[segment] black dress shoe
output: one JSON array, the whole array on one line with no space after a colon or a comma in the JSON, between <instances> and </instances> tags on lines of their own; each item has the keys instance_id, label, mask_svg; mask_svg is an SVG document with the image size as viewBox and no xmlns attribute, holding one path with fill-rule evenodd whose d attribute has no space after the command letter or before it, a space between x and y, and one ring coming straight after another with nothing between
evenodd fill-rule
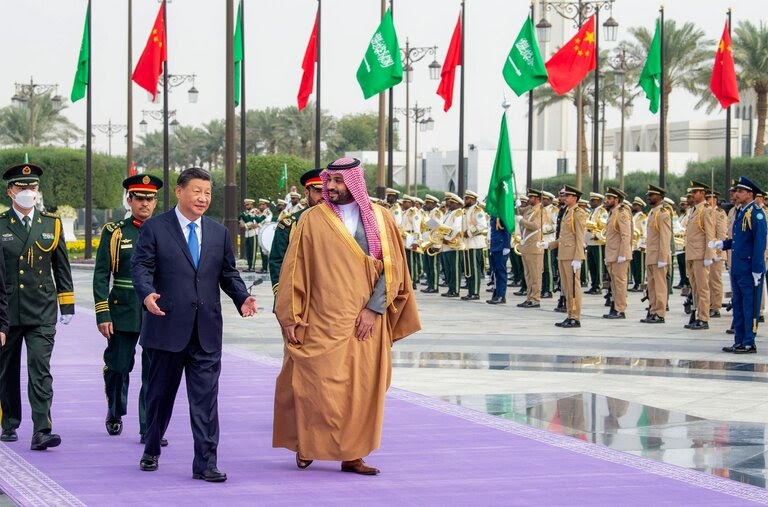
<instances>
[{"instance_id":1,"label":"black dress shoe","mask_svg":"<svg viewBox=\"0 0 768 507\"><path fill-rule=\"evenodd\" d=\"M602 291L600 289L596 288L590 288L590 289L584 292L584 294L592 295L601 294Z\"/></svg>"},{"instance_id":2,"label":"black dress shoe","mask_svg":"<svg viewBox=\"0 0 768 507\"><path fill-rule=\"evenodd\" d=\"M421 289L421 292L424 293L430 294L432 293L436 293L439 291L436 289L432 289L426 288L428 289Z\"/></svg>"},{"instance_id":3,"label":"black dress shoe","mask_svg":"<svg viewBox=\"0 0 768 507\"><path fill-rule=\"evenodd\" d=\"M158 460L159 456L155 456L144 453L141 458L140 463L140 469L143 471L156 471L158 468Z\"/></svg>"},{"instance_id":4,"label":"black dress shoe","mask_svg":"<svg viewBox=\"0 0 768 507\"><path fill-rule=\"evenodd\" d=\"M627 292L641 292L641 290L639 287L639 285L635 285L630 288L627 289Z\"/></svg>"},{"instance_id":5,"label":"black dress shoe","mask_svg":"<svg viewBox=\"0 0 768 507\"><path fill-rule=\"evenodd\" d=\"M220 482L224 482L228 479L226 473L222 472L215 467L210 468L201 473L193 473L192 478L198 480L203 480L207 482L217 483Z\"/></svg>"},{"instance_id":6,"label":"black dress shoe","mask_svg":"<svg viewBox=\"0 0 768 507\"><path fill-rule=\"evenodd\" d=\"M473 295L469 295L463 296L462 295L461 300L465 301L480 300L479 295L475 294L471 294Z\"/></svg>"},{"instance_id":7,"label":"black dress shoe","mask_svg":"<svg viewBox=\"0 0 768 507\"><path fill-rule=\"evenodd\" d=\"M580 328L580 321L570 318L565 320L560 327L567 328Z\"/></svg>"},{"instance_id":8,"label":"black dress shoe","mask_svg":"<svg viewBox=\"0 0 768 507\"><path fill-rule=\"evenodd\" d=\"M540 304L539 303L535 303L531 301L526 301L524 302L519 304L516 306L523 308L540 308Z\"/></svg>"},{"instance_id":9,"label":"black dress shoe","mask_svg":"<svg viewBox=\"0 0 768 507\"><path fill-rule=\"evenodd\" d=\"M760 323L764 323L765 321L765 319L763 315L760 315L758 319L759 324Z\"/></svg>"},{"instance_id":10,"label":"black dress shoe","mask_svg":"<svg viewBox=\"0 0 768 507\"><path fill-rule=\"evenodd\" d=\"M733 353L736 354L749 354L756 353L757 351L756 347L752 345L739 345L734 347Z\"/></svg>"},{"instance_id":11,"label":"black dress shoe","mask_svg":"<svg viewBox=\"0 0 768 507\"><path fill-rule=\"evenodd\" d=\"M732 345L730 346L722 347L722 351L728 353L733 353L738 345Z\"/></svg>"},{"instance_id":12,"label":"black dress shoe","mask_svg":"<svg viewBox=\"0 0 768 507\"><path fill-rule=\"evenodd\" d=\"M123 423L120 417L112 417L108 414L105 423L106 429L109 435L114 436L120 435L123 429Z\"/></svg>"},{"instance_id":13,"label":"black dress shoe","mask_svg":"<svg viewBox=\"0 0 768 507\"><path fill-rule=\"evenodd\" d=\"M730 328L726 330L726 334L730 334L731 335L735 334L735 330L732 328Z\"/></svg>"},{"instance_id":14,"label":"black dress shoe","mask_svg":"<svg viewBox=\"0 0 768 507\"><path fill-rule=\"evenodd\" d=\"M673 289L682 289L684 286L685 285L681 282L674 286L673 285Z\"/></svg>"},{"instance_id":15,"label":"black dress shoe","mask_svg":"<svg viewBox=\"0 0 768 507\"><path fill-rule=\"evenodd\" d=\"M497 305L498 304L506 304L506 298L493 297L492 299L486 301L487 304Z\"/></svg>"},{"instance_id":16,"label":"black dress shoe","mask_svg":"<svg viewBox=\"0 0 768 507\"><path fill-rule=\"evenodd\" d=\"M655 314L652 314L647 317L640 320L641 324L642 323L654 324L665 323L665 318L659 316Z\"/></svg>"},{"instance_id":17,"label":"black dress shoe","mask_svg":"<svg viewBox=\"0 0 768 507\"><path fill-rule=\"evenodd\" d=\"M59 435L51 433L38 432L33 435L31 443L31 450L40 451L59 446L61 442L61 439Z\"/></svg>"},{"instance_id":18,"label":"black dress shoe","mask_svg":"<svg viewBox=\"0 0 768 507\"><path fill-rule=\"evenodd\" d=\"M491 293L495 292L495 287L491 286L486 289L486 292Z\"/></svg>"},{"instance_id":19,"label":"black dress shoe","mask_svg":"<svg viewBox=\"0 0 768 507\"><path fill-rule=\"evenodd\" d=\"M16 429L9 429L1 431L3 432L0 435L0 441L5 442L15 442L18 440L18 436L15 430Z\"/></svg>"},{"instance_id":20,"label":"black dress shoe","mask_svg":"<svg viewBox=\"0 0 768 507\"><path fill-rule=\"evenodd\" d=\"M709 327L708 322L703 321L698 319L692 323L685 326L686 327L691 330L700 330L709 329Z\"/></svg>"},{"instance_id":21,"label":"black dress shoe","mask_svg":"<svg viewBox=\"0 0 768 507\"><path fill-rule=\"evenodd\" d=\"M721 316L719 311L711 310L710 309L709 316L711 318L720 318Z\"/></svg>"},{"instance_id":22,"label":"black dress shoe","mask_svg":"<svg viewBox=\"0 0 768 507\"><path fill-rule=\"evenodd\" d=\"M527 294L527 290L519 290L515 292L512 294L518 296L523 296Z\"/></svg>"},{"instance_id":23,"label":"black dress shoe","mask_svg":"<svg viewBox=\"0 0 768 507\"><path fill-rule=\"evenodd\" d=\"M162 447L166 447L168 446L168 442L166 438L165 437L161 437L160 446ZM140 443L143 444L145 444L145 439L144 435L141 435L140 439Z\"/></svg>"},{"instance_id":24,"label":"black dress shoe","mask_svg":"<svg viewBox=\"0 0 768 507\"><path fill-rule=\"evenodd\" d=\"M605 319L625 319L626 317L624 312L617 312L615 310L601 316Z\"/></svg>"},{"instance_id":25,"label":"black dress shoe","mask_svg":"<svg viewBox=\"0 0 768 507\"><path fill-rule=\"evenodd\" d=\"M541 294L541 298L544 299L549 299L553 297L552 293L548 291L546 291Z\"/></svg>"},{"instance_id":26,"label":"black dress shoe","mask_svg":"<svg viewBox=\"0 0 768 507\"><path fill-rule=\"evenodd\" d=\"M445 297L452 298L459 297L459 294L451 291L441 294L441 297Z\"/></svg>"}]
</instances>

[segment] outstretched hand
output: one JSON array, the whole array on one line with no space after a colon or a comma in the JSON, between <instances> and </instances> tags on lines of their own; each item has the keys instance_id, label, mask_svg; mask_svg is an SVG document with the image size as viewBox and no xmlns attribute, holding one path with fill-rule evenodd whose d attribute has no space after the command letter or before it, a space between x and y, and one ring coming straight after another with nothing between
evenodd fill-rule
<instances>
[{"instance_id":1,"label":"outstretched hand","mask_svg":"<svg viewBox=\"0 0 768 507\"><path fill-rule=\"evenodd\" d=\"M165 312L160 309L156 301L161 297L160 294L154 293L150 293L144 300L144 304L148 311L154 315L159 316L165 316Z\"/></svg>"},{"instance_id":2,"label":"outstretched hand","mask_svg":"<svg viewBox=\"0 0 768 507\"><path fill-rule=\"evenodd\" d=\"M255 296L249 296L242 305L240 310L243 318L250 317L258 313L258 309Z\"/></svg>"}]
</instances>

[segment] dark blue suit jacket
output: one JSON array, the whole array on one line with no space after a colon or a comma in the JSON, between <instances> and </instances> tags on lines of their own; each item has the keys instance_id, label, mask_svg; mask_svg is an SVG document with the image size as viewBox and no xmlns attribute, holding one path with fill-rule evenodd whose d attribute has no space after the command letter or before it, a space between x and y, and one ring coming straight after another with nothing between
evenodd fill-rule
<instances>
[{"instance_id":1,"label":"dark blue suit jacket","mask_svg":"<svg viewBox=\"0 0 768 507\"><path fill-rule=\"evenodd\" d=\"M136 293L141 303L152 292L160 294L157 304L166 316L157 316L145 311L141 331L141 343L143 347L175 352L183 351L191 339L195 322L201 347L208 353L220 351L222 347L222 315L220 295L220 288L232 299L239 311L249 294L235 266L235 258L230 244L229 231L222 225L206 217L202 217L202 242L198 270L195 269L188 247L174 209L143 222L132 259L132 277Z\"/></svg>"},{"instance_id":2,"label":"dark blue suit jacket","mask_svg":"<svg viewBox=\"0 0 768 507\"><path fill-rule=\"evenodd\" d=\"M765 212L753 201L742 210L737 213L734 220L732 232L732 239L724 240L723 245L724 250L732 249L732 274L749 275L753 273L764 273L766 269L765 262L766 237L767 229ZM749 214L749 221L745 218Z\"/></svg>"},{"instance_id":3,"label":"dark blue suit jacket","mask_svg":"<svg viewBox=\"0 0 768 507\"><path fill-rule=\"evenodd\" d=\"M491 235L490 240L490 252L501 252L505 249L509 249L510 247L511 233L502 220L492 216L490 222ZM498 229L496 225L497 220L502 229Z\"/></svg>"}]
</instances>

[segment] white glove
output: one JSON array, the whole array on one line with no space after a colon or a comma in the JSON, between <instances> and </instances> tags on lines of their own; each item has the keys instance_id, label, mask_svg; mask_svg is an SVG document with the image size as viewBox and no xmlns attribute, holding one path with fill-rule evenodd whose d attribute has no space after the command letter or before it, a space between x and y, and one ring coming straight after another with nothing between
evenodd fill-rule
<instances>
[{"instance_id":1,"label":"white glove","mask_svg":"<svg viewBox=\"0 0 768 507\"><path fill-rule=\"evenodd\" d=\"M753 272L752 274L754 282L754 285L757 286L760 284L761 276L762 278L762 273L755 273Z\"/></svg>"},{"instance_id":2,"label":"white glove","mask_svg":"<svg viewBox=\"0 0 768 507\"><path fill-rule=\"evenodd\" d=\"M573 270L577 270L581 268L581 266L582 262L578 260L573 260L571 263Z\"/></svg>"},{"instance_id":3,"label":"white glove","mask_svg":"<svg viewBox=\"0 0 768 507\"><path fill-rule=\"evenodd\" d=\"M62 314L60 317L60 322L64 325L68 325L71 323L73 316L72 314Z\"/></svg>"},{"instance_id":4,"label":"white glove","mask_svg":"<svg viewBox=\"0 0 768 507\"><path fill-rule=\"evenodd\" d=\"M723 242L722 240L718 240L716 241L709 241L708 244L708 248L713 248L722 249L723 247Z\"/></svg>"},{"instance_id":5,"label":"white glove","mask_svg":"<svg viewBox=\"0 0 768 507\"><path fill-rule=\"evenodd\" d=\"M617 261L618 263L622 263L627 261L626 257L620 256L618 256Z\"/></svg>"},{"instance_id":6,"label":"white glove","mask_svg":"<svg viewBox=\"0 0 768 507\"><path fill-rule=\"evenodd\" d=\"M518 209L520 207L521 203L522 203L520 199L516 199L515 201L515 205Z\"/></svg>"},{"instance_id":7,"label":"white glove","mask_svg":"<svg viewBox=\"0 0 768 507\"><path fill-rule=\"evenodd\" d=\"M502 250L502 254L505 256L509 255L510 251L510 249L508 248L506 248Z\"/></svg>"},{"instance_id":8,"label":"white glove","mask_svg":"<svg viewBox=\"0 0 768 507\"><path fill-rule=\"evenodd\" d=\"M549 242L540 241L536 243L537 248L548 249L549 244L547 243Z\"/></svg>"},{"instance_id":9,"label":"white glove","mask_svg":"<svg viewBox=\"0 0 768 507\"><path fill-rule=\"evenodd\" d=\"M713 262L713 260L709 259L704 259L703 264L706 267L710 266Z\"/></svg>"},{"instance_id":10,"label":"white glove","mask_svg":"<svg viewBox=\"0 0 768 507\"><path fill-rule=\"evenodd\" d=\"M660 268L662 268L667 266L667 263L665 262L660 261L657 263L657 267Z\"/></svg>"}]
</instances>

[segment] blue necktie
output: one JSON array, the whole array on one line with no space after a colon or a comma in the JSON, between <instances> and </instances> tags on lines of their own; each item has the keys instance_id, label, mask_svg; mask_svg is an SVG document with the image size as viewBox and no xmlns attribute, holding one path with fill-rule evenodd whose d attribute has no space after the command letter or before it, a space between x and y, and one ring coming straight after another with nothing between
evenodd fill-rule
<instances>
[{"instance_id":1,"label":"blue necktie","mask_svg":"<svg viewBox=\"0 0 768 507\"><path fill-rule=\"evenodd\" d=\"M189 231L188 242L188 247L195 267L197 270L199 263L199 247L198 238L196 232L197 224L193 223L188 224Z\"/></svg>"}]
</instances>

